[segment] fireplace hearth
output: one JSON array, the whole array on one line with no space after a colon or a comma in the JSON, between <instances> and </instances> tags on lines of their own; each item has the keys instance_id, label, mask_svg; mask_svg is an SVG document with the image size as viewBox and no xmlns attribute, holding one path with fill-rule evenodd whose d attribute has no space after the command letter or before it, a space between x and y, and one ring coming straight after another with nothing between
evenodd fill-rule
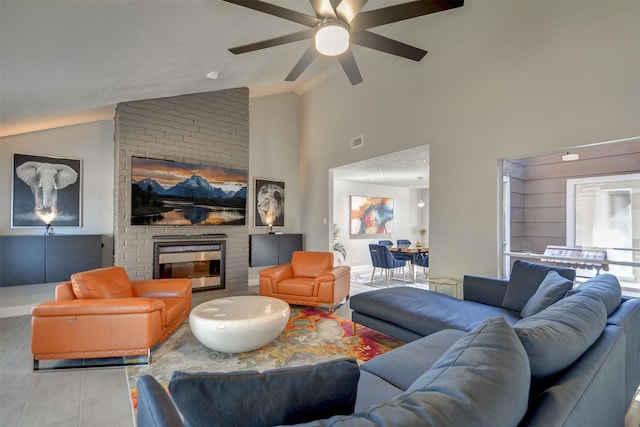
<instances>
[{"instance_id":1,"label":"fireplace hearth","mask_svg":"<svg viewBox=\"0 0 640 427\"><path fill-rule=\"evenodd\" d=\"M172 278L192 278L192 291L225 289L225 241L217 240L173 240L154 243L154 264L153 279Z\"/></svg>"}]
</instances>

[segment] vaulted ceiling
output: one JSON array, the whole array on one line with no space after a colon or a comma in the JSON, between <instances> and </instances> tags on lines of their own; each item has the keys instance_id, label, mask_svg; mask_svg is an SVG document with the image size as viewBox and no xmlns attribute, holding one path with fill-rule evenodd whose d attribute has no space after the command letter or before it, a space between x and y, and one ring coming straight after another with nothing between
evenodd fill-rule
<instances>
[{"instance_id":1,"label":"vaulted ceiling","mask_svg":"<svg viewBox=\"0 0 640 427\"><path fill-rule=\"evenodd\" d=\"M115 105L120 102L218 90L236 87L249 87L251 96L288 92L303 93L327 77L342 71L334 58L320 57L294 82L284 82L285 77L310 44L307 40L235 56L228 48L301 30L308 27L219 0L154 1L118 0L1 0L0 5L0 136L93 120L112 119ZM377 27L372 31L427 50L435 46L425 43L425 32L430 25L463 8L424 16ZM358 62L370 55L392 64L408 60L355 45L353 52ZM313 9L307 0L268 0L277 5L313 15ZM369 0L363 11L406 2L397 0ZM210 71L217 75L217 79L206 78ZM366 83L367 69L362 67L361 71Z\"/></svg>"}]
</instances>

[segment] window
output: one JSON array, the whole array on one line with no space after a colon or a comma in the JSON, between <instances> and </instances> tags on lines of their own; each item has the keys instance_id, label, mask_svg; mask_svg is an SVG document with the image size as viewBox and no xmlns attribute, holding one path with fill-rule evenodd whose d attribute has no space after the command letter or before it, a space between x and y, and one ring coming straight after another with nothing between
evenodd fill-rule
<instances>
[{"instance_id":1,"label":"window","mask_svg":"<svg viewBox=\"0 0 640 427\"><path fill-rule=\"evenodd\" d=\"M607 257L611 260L626 262L633 261L633 245L634 235L639 235L638 230L634 230L633 216L634 206L637 213L640 209L640 173L633 174L602 176L572 179L567 179L567 246L597 247L607 249ZM633 267L626 265L611 265L610 272L623 280L634 281Z\"/></svg>"},{"instance_id":2,"label":"window","mask_svg":"<svg viewBox=\"0 0 640 427\"><path fill-rule=\"evenodd\" d=\"M577 268L578 282L607 271L617 276L625 292L634 296L640 292L640 169L640 137L623 140L572 149L571 153L579 154L578 159L569 162L562 158L566 151L500 160L499 177L499 234L498 247L501 273L507 279L514 260L523 259L535 262L553 262L574 263L588 268ZM598 259L603 252L607 255L605 264L585 264L585 257Z\"/></svg>"}]
</instances>

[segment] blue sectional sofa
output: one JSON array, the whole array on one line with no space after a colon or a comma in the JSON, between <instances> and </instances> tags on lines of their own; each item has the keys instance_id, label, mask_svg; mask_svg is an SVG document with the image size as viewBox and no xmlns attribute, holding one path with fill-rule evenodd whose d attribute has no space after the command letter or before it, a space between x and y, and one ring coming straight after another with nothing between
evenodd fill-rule
<instances>
[{"instance_id":1,"label":"blue sectional sofa","mask_svg":"<svg viewBox=\"0 0 640 427\"><path fill-rule=\"evenodd\" d=\"M152 377L141 377L138 386L138 427L162 425L256 426L291 425L320 426L571 426L623 426L625 411L639 382L640 332L640 300L622 299L619 283L613 275L601 275L572 290L572 271L558 271L545 266L517 262L509 282L502 283L484 278L465 278L466 296L476 300L460 300L425 290L401 287L355 295L351 300L355 320L411 342L358 366L353 360L338 360L310 367L286 368L263 373L245 372L226 374L204 373L193 374L175 373L169 386L171 398ZM487 302L479 302L483 294Z\"/></svg>"}]
</instances>

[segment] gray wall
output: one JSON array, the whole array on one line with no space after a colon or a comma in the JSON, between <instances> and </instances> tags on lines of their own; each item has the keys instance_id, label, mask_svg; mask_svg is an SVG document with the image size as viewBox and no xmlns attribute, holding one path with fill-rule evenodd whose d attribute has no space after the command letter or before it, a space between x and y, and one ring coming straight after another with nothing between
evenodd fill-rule
<instances>
[{"instance_id":1,"label":"gray wall","mask_svg":"<svg viewBox=\"0 0 640 427\"><path fill-rule=\"evenodd\" d=\"M55 228L56 234L99 234L103 236L103 265L111 265L113 261L113 217L112 213L114 186L113 174L114 166L114 145L113 141L114 125L113 121L102 121L70 126L0 138L0 235L42 235L45 227L31 228L11 228L11 190L13 171L13 153L82 159L81 187L82 191L82 227L63 227ZM54 283L0 288L0 317L4 317L29 313L33 305L53 298Z\"/></svg>"},{"instance_id":2,"label":"gray wall","mask_svg":"<svg viewBox=\"0 0 640 427\"><path fill-rule=\"evenodd\" d=\"M637 47L640 6L639 2L581 2L578 8L571 2L467 2L463 8L446 12L448 19L432 20L423 34L415 34L411 42L428 48L429 53L419 65L381 54L356 55L364 78L363 84L352 87L340 71L302 96L301 107L301 157L304 230L313 244L308 249L330 248L330 234L322 220L330 203L327 184L327 169L424 144L430 144L430 273L436 277L446 276L460 278L465 274L497 275L500 271L497 210L499 181L498 158L514 158L640 135L640 51ZM349 140L356 135L365 135L367 144L359 150L350 150Z\"/></svg>"}]
</instances>

